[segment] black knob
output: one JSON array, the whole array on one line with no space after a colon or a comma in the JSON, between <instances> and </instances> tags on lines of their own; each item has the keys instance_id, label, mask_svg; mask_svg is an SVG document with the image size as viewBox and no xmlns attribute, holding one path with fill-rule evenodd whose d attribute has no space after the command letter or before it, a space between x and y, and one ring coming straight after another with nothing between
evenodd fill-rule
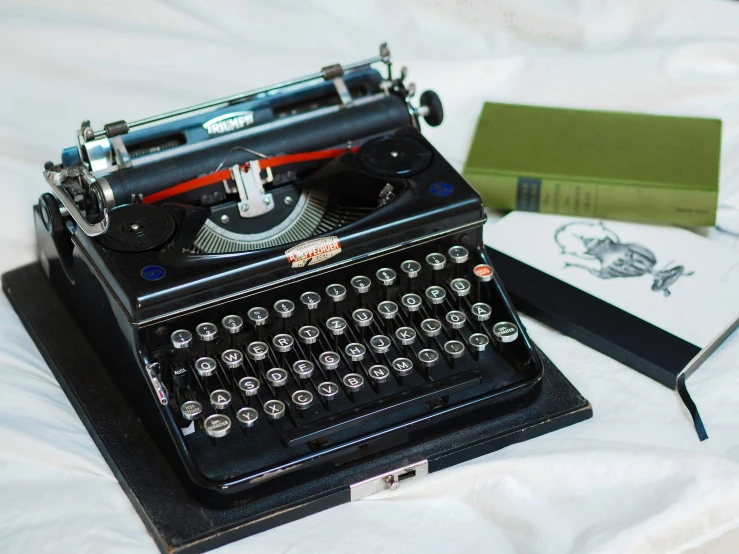
<instances>
[{"instance_id":1,"label":"black knob","mask_svg":"<svg viewBox=\"0 0 739 554\"><path fill-rule=\"evenodd\" d=\"M427 108L428 110L424 118L427 124L433 127L439 126L442 123L444 115L442 103L437 93L431 90L427 90L420 95L420 105Z\"/></svg>"},{"instance_id":2,"label":"black knob","mask_svg":"<svg viewBox=\"0 0 739 554\"><path fill-rule=\"evenodd\" d=\"M47 231L53 236L62 231L63 227L63 219L59 207L58 201L54 195L50 193L45 193L40 196L38 203L38 205L42 221Z\"/></svg>"}]
</instances>

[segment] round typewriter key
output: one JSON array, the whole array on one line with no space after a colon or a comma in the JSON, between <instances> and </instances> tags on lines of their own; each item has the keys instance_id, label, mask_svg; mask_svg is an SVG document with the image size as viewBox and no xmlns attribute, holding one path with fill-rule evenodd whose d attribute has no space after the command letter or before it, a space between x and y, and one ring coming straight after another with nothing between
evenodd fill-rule
<instances>
[{"instance_id":1,"label":"round typewriter key","mask_svg":"<svg viewBox=\"0 0 739 554\"><path fill-rule=\"evenodd\" d=\"M492 280L494 272L492 267L488 265L484 264L480 264L473 267L473 272L477 279L481 282L488 282Z\"/></svg>"},{"instance_id":2,"label":"round typewriter key","mask_svg":"<svg viewBox=\"0 0 739 554\"><path fill-rule=\"evenodd\" d=\"M368 277L361 275L353 277L350 281L351 285L358 294L363 294L369 291L371 287L372 282Z\"/></svg>"},{"instance_id":3,"label":"round typewriter key","mask_svg":"<svg viewBox=\"0 0 739 554\"><path fill-rule=\"evenodd\" d=\"M378 312L383 319L393 319L397 315L398 311L398 306L395 302L391 301L383 301L378 304L377 309Z\"/></svg>"},{"instance_id":4,"label":"round typewriter key","mask_svg":"<svg viewBox=\"0 0 739 554\"><path fill-rule=\"evenodd\" d=\"M312 362L305 360L297 360L292 366L293 371L295 375L298 379L307 379L313 374L314 370L314 365Z\"/></svg>"},{"instance_id":5,"label":"round typewriter key","mask_svg":"<svg viewBox=\"0 0 739 554\"><path fill-rule=\"evenodd\" d=\"M492 331L493 334L498 341L502 343L509 343L514 341L518 338L519 332L517 326L508 322L499 322L494 325Z\"/></svg>"},{"instance_id":6,"label":"round typewriter key","mask_svg":"<svg viewBox=\"0 0 739 554\"><path fill-rule=\"evenodd\" d=\"M406 376L413 372L413 363L410 359L406 358L398 358L392 361L391 365L397 376Z\"/></svg>"},{"instance_id":7,"label":"round typewriter key","mask_svg":"<svg viewBox=\"0 0 739 554\"><path fill-rule=\"evenodd\" d=\"M387 367L383 365L374 365L369 368L368 373L369 377L376 383L382 383L386 382L390 375L390 373Z\"/></svg>"},{"instance_id":8,"label":"round typewriter key","mask_svg":"<svg viewBox=\"0 0 739 554\"><path fill-rule=\"evenodd\" d=\"M312 405L314 399L313 395L310 391L304 390L297 390L291 395L291 399L296 408L302 410L306 409Z\"/></svg>"},{"instance_id":9,"label":"round typewriter key","mask_svg":"<svg viewBox=\"0 0 739 554\"><path fill-rule=\"evenodd\" d=\"M326 326L331 334L337 336L343 334L346 329L347 325L346 321L341 317L330 317L326 322Z\"/></svg>"},{"instance_id":10,"label":"round typewriter key","mask_svg":"<svg viewBox=\"0 0 739 554\"><path fill-rule=\"evenodd\" d=\"M291 335L287 334L278 334L273 337L272 342L273 348L278 352L284 353L289 351L293 348L294 344L294 339Z\"/></svg>"},{"instance_id":11,"label":"round typewriter key","mask_svg":"<svg viewBox=\"0 0 739 554\"><path fill-rule=\"evenodd\" d=\"M223 410L227 408L230 404L232 399L231 393L229 391L222 389L217 389L212 391L209 397L211 404L215 409L219 410Z\"/></svg>"},{"instance_id":12,"label":"round typewriter key","mask_svg":"<svg viewBox=\"0 0 739 554\"><path fill-rule=\"evenodd\" d=\"M246 351L249 358L255 361L259 361L265 359L269 350L269 346L265 343L260 341L251 342L247 347Z\"/></svg>"},{"instance_id":13,"label":"round typewriter key","mask_svg":"<svg viewBox=\"0 0 739 554\"><path fill-rule=\"evenodd\" d=\"M447 261L445 256L440 253L431 253L426 256L426 262L433 270L437 271L443 269L446 265Z\"/></svg>"},{"instance_id":14,"label":"round typewriter key","mask_svg":"<svg viewBox=\"0 0 739 554\"><path fill-rule=\"evenodd\" d=\"M425 295L427 299L431 304L436 305L443 303L446 297L446 292L444 288L439 286L431 286L426 289Z\"/></svg>"},{"instance_id":15,"label":"round typewriter key","mask_svg":"<svg viewBox=\"0 0 739 554\"><path fill-rule=\"evenodd\" d=\"M187 349L191 345L193 337L191 332L187 330L182 329L174 331L170 336L170 339L173 347L176 349Z\"/></svg>"},{"instance_id":16,"label":"round typewriter key","mask_svg":"<svg viewBox=\"0 0 739 554\"><path fill-rule=\"evenodd\" d=\"M362 308L355 310L352 314L352 318L356 326L361 327L366 327L372 324L373 318L373 313L367 309Z\"/></svg>"},{"instance_id":17,"label":"round typewriter key","mask_svg":"<svg viewBox=\"0 0 739 554\"><path fill-rule=\"evenodd\" d=\"M404 295L401 299L401 303L406 310L410 312L414 312L419 310L421 306L422 302L421 297L414 293L409 293Z\"/></svg>"},{"instance_id":18,"label":"round typewriter key","mask_svg":"<svg viewBox=\"0 0 739 554\"><path fill-rule=\"evenodd\" d=\"M464 344L457 340L450 340L444 344L444 350L449 357L453 359L460 358L464 354L465 348Z\"/></svg>"},{"instance_id":19,"label":"round typewriter key","mask_svg":"<svg viewBox=\"0 0 739 554\"><path fill-rule=\"evenodd\" d=\"M451 281L450 286L451 290L459 297L465 296L469 294L471 290L471 283L466 279L462 278L458 278Z\"/></svg>"},{"instance_id":20,"label":"round typewriter key","mask_svg":"<svg viewBox=\"0 0 739 554\"><path fill-rule=\"evenodd\" d=\"M214 414L207 417L204 421L204 428L207 434L212 438L221 438L228 435L232 426L230 418L224 414Z\"/></svg>"},{"instance_id":21,"label":"round typewriter key","mask_svg":"<svg viewBox=\"0 0 739 554\"><path fill-rule=\"evenodd\" d=\"M260 307L254 307L248 310L247 316L253 326L260 326L265 325L268 319L269 313L267 309Z\"/></svg>"},{"instance_id":22,"label":"round typewriter key","mask_svg":"<svg viewBox=\"0 0 739 554\"><path fill-rule=\"evenodd\" d=\"M339 387L335 383L328 381L319 384L317 388L318 394L327 400L333 400L339 391Z\"/></svg>"},{"instance_id":23,"label":"round typewriter key","mask_svg":"<svg viewBox=\"0 0 739 554\"><path fill-rule=\"evenodd\" d=\"M342 379L342 381L347 390L351 392L357 392L363 388L364 384L364 378L360 375L356 373L350 373L345 375Z\"/></svg>"},{"instance_id":24,"label":"round typewriter key","mask_svg":"<svg viewBox=\"0 0 739 554\"><path fill-rule=\"evenodd\" d=\"M217 327L214 323L205 322L197 325L196 332L201 341L208 342L212 341L216 338L217 334Z\"/></svg>"},{"instance_id":25,"label":"round typewriter key","mask_svg":"<svg viewBox=\"0 0 739 554\"><path fill-rule=\"evenodd\" d=\"M395 335L399 342L403 345L410 345L414 343L416 339L416 333L414 329L409 327L401 327L396 330Z\"/></svg>"},{"instance_id":26,"label":"round typewriter key","mask_svg":"<svg viewBox=\"0 0 739 554\"><path fill-rule=\"evenodd\" d=\"M326 295L335 302L341 301L345 299L347 294L347 289L343 285L339 284L331 284L325 288Z\"/></svg>"},{"instance_id":27,"label":"round typewriter key","mask_svg":"<svg viewBox=\"0 0 739 554\"><path fill-rule=\"evenodd\" d=\"M289 376L286 370L279 368L273 368L268 370L266 374L266 378L269 384L274 387L280 387L285 385Z\"/></svg>"},{"instance_id":28,"label":"round typewriter key","mask_svg":"<svg viewBox=\"0 0 739 554\"><path fill-rule=\"evenodd\" d=\"M431 349L422 349L417 355L418 359L422 366L427 368L432 367L438 363L439 359L439 354L435 350Z\"/></svg>"},{"instance_id":29,"label":"round typewriter key","mask_svg":"<svg viewBox=\"0 0 739 554\"><path fill-rule=\"evenodd\" d=\"M379 282L383 286L390 286L396 281L397 275L395 271L389 268L380 268L376 273L376 277Z\"/></svg>"},{"instance_id":30,"label":"round typewriter key","mask_svg":"<svg viewBox=\"0 0 739 554\"><path fill-rule=\"evenodd\" d=\"M320 295L316 292L308 291L300 295L300 300L308 310L313 310L319 306L321 299Z\"/></svg>"},{"instance_id":31,"label":"round typewriter key","mask_svg":"<svg viewBox=\"0 0 739 554\"><path fill-rule=\"evenodd\" d=\"M489 343L489 339L487 335L480 333L475 333L469 336L468 342L471 348L476 351L481 352L485 350Z\"/></svg>"},{"instance_id":32,"label":"round typewriter key","mask_svg":"<svg viewBox=\"0 0 739 554\"><path fill-rule=\"evenodd\" d=\"M222 325L227 332L231 334L235 334L240 332L243 327L243 321L241 317L237 315L228 315L222 319Z\"/></svg>"},{"instance_id":33,"label":"round typewriter key","mask_svg":"<svg viewBox=\"0 0 739 554\"><path fill-rule=\"evenodd\" d=\"M258 391L260 386L260 381L256 378L251 376L247 376L240 379L238 383L239 389L243 392L245 396L252 396L256 395Z\"/></svg>"},{"instance_id":34,"label":"round typewriter key","mask_svg":"<svg viewBox=\"0 0 739 554\"><path fill-rule=\"evenodd\" d=\"M217 364L215 360L209 357L201 357L195 361L195 368L198 373L201 377L209 377L213 375L217 367Z\"/></svg>"},{"instance_id":35,"label":"round typewriter key","mask_svg":"<svg viewBox=\"0 0 739 554\"><path fill-rule=\"evenodd\" d=\"M421 329L425 336L431 338L439 335L442 329L442 323L436 319L424 319L420 325Z\"/></svg>"},{"instance_id":36,"label":"round typewriter key","mask_svg":"<svg viewBox=\"0 0 739 554\"><path fill-rule=\"evenodd\" d=\"M463 328L465 324L467 319L465 314L463 312L454 310L456 311L451 311L446 314L446 320L452 329L458 329Z\"/></svg>"},{"instance_id":37,"label":"round typewriter key","mask_svg":"<svg viewBox=\"0 0 739 554\"><path fill-rule=\"evenodd\" d=\"M456 264L460 264L465 262L469 259L469 254L468 249L462 246L456 245L449 248L448 255L452 262Z\"/></svg>"},{"instance_id":38,"label":"round typewriter key","mask_svg":"<svg viewBox=\"0 0 739 554\"><path fill-rule=\"evenodd\" d=\"M301 342L305 344L312 344L316 342L321 332L314 326L309 325L301 327L298 331L298 336Z\"/></svg>"},{"instance_id":39,"label":"round typewriter key","mask_svg":"<svg viewBox=\"0 0 739 554\"><path fill-rule=\"evenodd\" d=\"M240 425L244 427L251 427L255 424L258 419L259 415L257 410L253 408L249 407L243 407L236 413L236 417Z\"/></svg>"},{"instance_id":40,"label":"round typewriter key","mask_svg":"<svg viewBox=\"0 0 739 554\"><path fill-rule=\"evenodd\" d=\"M264 411L266 415L269 419L276 420L282 418L285 414L286 409L284 403L278 400L271 399L265 402L263 406Z\"/></svg>"},{"instance_id":41,"label":"round typewriter key","mask_svg":"<svg viewBox=\"0 0 739 554\"><path fill-rule=\"evenodd\" d=\"M183 418L189 421L197 420L202 414L203 408L200 402L192 400L188 400L181 405L181 413Z\"/></svg>"},{"instance_id":42,"label":"round typewriter key","mask_svg":"<svg viewBox=\"0 0 739 554\"><path fill-rule=\"evenodd\" d=\"M278 317L283 318L287 318L292 316L294 312L295 308L295 304L289 300L284 299L278 301L274 303L273 308Z\"/></svg>"},{"instance_id":43,"label":"round typewriter key","mask_svg":"<svg viewBox=\"0 0 739 554\"><path fill-rule=\"evenodd\" d=\"M341 359L339 355L335 352L330 351L326 351L319 355L318 360L322 367L326 370L333 370L337 369L340 363Z\"/></svg>"},{"instance_id":44,"label":"round typewriter key","mask_svg":"<svg viewBox=\"0 0 739 554\"><path fill-rule=\"evenodd\" d=\"M345 352L348 357L353 361L360 361L365 358L366 353L366 349L364 345L360 343L349 343L345 348Z\"/></svg>"},{"instance_id":45,"label":"round typewriter key","mask_svg":"<svg viewBox=\"0 0 739 554\"><path fill-rule=\"evenodd\" d=\"M474 304L471 308L471 313L474 319L481 322L489 319L492 313L492 308L487 304L482 302Z\"/></svg>"},{"instance_id":46,"label":"round typewriter key","mask_svg":"<svg viewBox=\"0 0 739 554\"><path fill-rule=\"evenodd\" d=\"M406 274L408 278L414 278L418 276L422 268L421 264L414 260L407 260L401 263L401 270Z\"/></svg>"},{"instance_id":47,"label":"round typewriter key","mask_svg":"<svg viewBox=\"0 0 739 554\"><path fill-rule=\"evenodd\" d=\"M242 364L243 360L243 355L241 351L234 349L228 349L223 352L221 356L221 360L227 367L232 369L238 367Z\"/></svg>"},{"instance_id":48,"label":"round typewriter key","mask_svg":"<svg viewBox=\"0 0 739 554\"><path fill-rule=\"evenodd\" d=\"M369 342L370 346L373 352L381 354L388 352L392 344L391 340L387 336L381 335L376 335L371 337Z\"/></svg>"}]
</instances>

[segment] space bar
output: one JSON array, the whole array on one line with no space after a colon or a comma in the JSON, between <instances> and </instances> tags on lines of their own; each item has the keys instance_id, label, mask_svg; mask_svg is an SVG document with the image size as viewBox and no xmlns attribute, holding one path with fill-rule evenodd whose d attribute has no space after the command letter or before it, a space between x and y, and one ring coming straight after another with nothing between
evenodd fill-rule
<instances>
[{"instance_id":1,"label":"space bar","mask_svg":"<svg viewBox=\"0 0 739 554\"><path fill-rule=\"evenodd\" d=\"M406 391L362 405L344 412L295 428L282 434L282 442L288 446L295 446L320 439L329 435L387 414L427 402L446 395L478 385L481 380L481 373L476 370L471 370L423 385L414 389Z\"/></svg>"}]
</instances>

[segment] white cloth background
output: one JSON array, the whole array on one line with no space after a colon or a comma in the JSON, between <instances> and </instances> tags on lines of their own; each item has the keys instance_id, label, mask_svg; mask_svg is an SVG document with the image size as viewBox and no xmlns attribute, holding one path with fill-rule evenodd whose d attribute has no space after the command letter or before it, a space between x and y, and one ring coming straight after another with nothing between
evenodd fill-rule
<instances>
[{"instance_id":1,"label":"white cloth background","mask_svg":"<svg viewBox=\"0 0 739 554\"><path fill-rule=\"evenodd\" d=\"M97 129L107 121L138 118L314 71L328 63L353 61L373 55L380 41L388 40L398 65L406 63L419 87L436 89L445 104L446 122L426 134L457 168L461 168L479 109L484 100L714 117L724 120L721 178L722 201L739 203L739 3L617 0L514 0L250 2L31 0L16 4L0 3L0 164L1 174L0 269L7 270L35 259L30 207L46 189L40 173L45 159L58 160L61 147L71 145L80 120L90 118ZM688 382L711 438L700 444L675 392L527 318L530 334L595 407L593 420L475 460L358 503L346 505L222 548L219 552L379 552L618 553L737 552L739 546L739 336L732 337ZM4 297L0 299L0 552L7 553L157 552L147 532ZM735 239L713 233L714 238L735 246Z\"/></svg>"}]
</instances>

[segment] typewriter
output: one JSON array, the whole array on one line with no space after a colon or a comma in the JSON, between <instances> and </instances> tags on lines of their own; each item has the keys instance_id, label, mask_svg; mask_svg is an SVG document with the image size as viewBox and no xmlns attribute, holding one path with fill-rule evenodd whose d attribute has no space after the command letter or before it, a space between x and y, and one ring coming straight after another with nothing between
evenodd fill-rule
<instances>
[{"instance_id":1,"label":"typewriter","mask_svg":"<svg viewBox=\"0 0 739 554\"><path fill-rule=\"evenodd\" d=\"M44 176L50 188L34 209L39 261L47 282L111 377L110 394L120 394L125 409L166 460L167 469L193 501L214 510L238 509L254 520L285 512L284 506L308 502L305 494L250 514L248 507L311 483L325 483L356 466L357 482L346 485L353 500L428 473L433 441L446 441L447 450L461 451L482 439L462 439L465 430L535 410L548 374L486 254L481 237L485 215L480 197L421 134L421 126L442 124L443 106L434 91L424 91L416 105L414 84L407 84L405 67L395 76L386 44L377 57L353 64L329 66L306 77L133 122L117 121L95 131L88 120L82 123L75 146L63 150L60 163L46 162ZM67 393L79 404L95 435L96 405L89 384ZM578 395L577 411L569 406L535 420L554 421L563 414L577 414L557 427L589 416L589 405ZM526 422L517 420L508 436L459 460L526 438ZM23 285L5 277L9 297ZM113 416L108 425L125 425ZM117 454L106 452L113 466Z\"/></svg>"}]
</instances>

